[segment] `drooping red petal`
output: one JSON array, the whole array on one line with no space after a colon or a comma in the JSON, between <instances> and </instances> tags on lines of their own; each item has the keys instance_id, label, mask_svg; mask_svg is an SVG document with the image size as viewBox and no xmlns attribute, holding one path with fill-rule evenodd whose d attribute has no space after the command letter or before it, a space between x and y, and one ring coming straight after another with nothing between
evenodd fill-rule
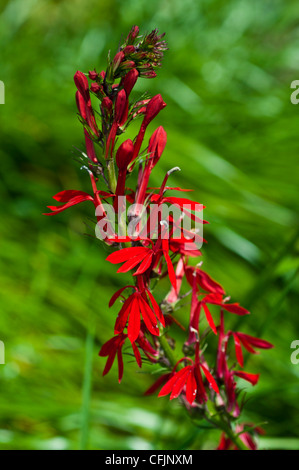
<instances>
[{"instance_id":1,"label":"drooping red petal","mask_svg":"<svg viewBox=\"0 0 299 470\"><path fill-rule=\"evenodd\" d=\"M215 380L207 368L202 364L200 364L200 366L203 371L206 378L215 392L219 394L219 389L217 384Z\"/></svg>"},{"instance_id":2,"label":"drooping red petal","mask_svg":"<svg viewBox=\"0 0 299 470\"><path fill-rule=\"evenodd\" d=\"M104 370L102 375L105 376L110 370L112 366L116 356L117 350L114 350L108 357Z\"/></svg>"},{"instance_id":3,"label":"drooping red petal","mask_svg":"<svg viewBox=\"0 0 299 470\"><path fill-rule=\"evenodd\" d=\"M243 367L244 364L243 357L242 349L240 341L237 335L233 333L234 342L235 344L235 348L236 356L237 360L241 367Z\"/></svg>"},{"instance_id":4,"label":"drooping red petal","mask_svg":"<svg viewBox=\"0 0 299 470\"><path fill-rule=\"evenodd\" d=\"M93 201L93 200L92 196L88 195L82 196L81 194L80 196L78 195L69 200L68 202L60 206L46 206L54 212L48 213L43 214L46 215L53 215L61 212L72 206L76 205L84 201L90 200Z\"/></svg>"},{"instance_id":5,"label":"drooping red petal","mask_svg":"<svg viewBox=\"0 0 299 470\"><path fill-rule=\"evenodd\" d=\"M124 303L117 317L115 324L114 330L115 334L117 334L121 333L124 329L126 325L128 317L130 312L131 304L134 298L134 294L132 294Z\"/></svg>"},{"instance_id":6,"label":"drooping red petal","mask_svg":"<svg viewBox=\"0 0 299 470\"><path fill-rule=\"evenodd\" d=\"M209 292L223 294L225 293L221 285L214 280L205 272L199 269L196 270L197 277L197 281L201 287L205 290Z\"/></svg>"},{"instance_id":7,"label":"drooping red petal","mask_svg":"<svg viewBox=\"0 0 299 470\"><path fill-rule=\"evenodd\" d=\"M184 368L177 372L176 377L177 375L177 379L173 386L172 391L170 396L170 400L171 400L178 397L181 393L186 383L187 379L191 372L192 366L188 366Z\"/></svg>"},{"instance_id":8,"label":"drooping red petal","mask_svg":"<svg viewBox=\"0 0 299 470\"><path fill-rule=\"evenodd\" d=\"M164 257L166 261L168 270L168 275L171 283L175 290L177 289L176 282L176 277L173 265L172 264L171 259L168 252L169 252L169 244L168 239L163 239L162 242L162 246Z\"/></svg>"},{"instance_id":9,"label":"drooping red petal","mask_svg":"<svg viewBox=\"0 0 299 470\"><path fill-rule=\"evenodd\" d=\"M265 340L251 336L247 334L236 332L238 333L236 333L241 342L243 343L245 348L247 349L246 344L248 344L254 347L262 349L269 349L274 347L273 344L272 344Z\"/></svg>"},{"instance_id":10,"label":"drooping red petal","mask_svg":"<svg viewBox=\"0 0 299 470\"><path fill-rule=\"evenodd\" d=\"M122 346L118 349L117 353L118 359L118 379L119 383L121 382L123 375L123 369L124 369L123 365L122 350Z\"/></svg>"},{"instance_id":11,"label":"drooping red petal","mask_svg":"<svg viewBox=\"0 0 299 470\"><path fill-rule=\"evenodd\" d=\"M68 202L74 198L75 197L83 197L85 201L85 197L87 201L88 198L89 199L93 200L92 196L85 192L77 190L66 190L62 191L53 196L53 200L54 199L59 202Z\"/></svg>"},{"instance_id":12,"label":"drooping red petal","mask_svg":"<svg viewBox=\"0 0 299 470\"><path fill-rule=\"evenodd\" d=\"M146 253L141 253L141 254L134 257L125 262L117 271L117 273L123 273L127 272L132 269L142 261L146 255Z\"/></svg>"},{"instance_id":13,"label":"drooping red petal","mask_svg":"<svg viewBox=\"0 0 299 470\"><path fill-rule=\"evenodd\" d=\"M133 342L132 345L133 350L137 364L138 364L139 368L141 368L142 364L141 354L140 353L138 347L137 347L135 342Z\"/></svg>"},{"instance_id":14,"label":"drooping red petal","mask_svg":"<svg viewBox=\"0 0 299 470\"><path fill-rule=\"evenodd\" d=\"M159 329L158 327L156 318L153 312L146 302L142 297L139 297L139 304L142 316L145 324L150 333L156 336L159 336Z\"/></svg>"},{"instance_id":15,"label":"drooping red petal","mask_svg":"<svg viewBox=\"0 0 299 470\"><path fill-rule=\"evenodd\" d=\"M196 397L197 391L197 383L194 375L194 371L193 368L187 379L186 386L186 397L187 401L191 404L193 403Z\"/></svg>"},{"instance_id":16,"label":"drooping red petal","mask_svg":"<svg viewBox=\"0 0 299 470\"><path fill-rule=\"evenodd\" d=\"M157 380L156 380L152 386L148 388L144 394L145 396L150 395L156 391L161 385L166 383L172 375L172 373L169 373L161 375Z\"/></svg>"},{"instance_id":17,"label":"drooping red petal","mask_svg":"<svg viewBox=\"0 0 299 470\"><path fill-rule=\"evenodd\" d=\"M140 316L139 305L138 301L136 297L134 297L130 307L130 312L128 324L128 337L132 343L136 340L139 334L140 328Z\"/></svg>"},{"instance_id":18,"label":"drooping red petal","mask_svg":"<svg viewBox=\"0 0 299 470\"><path fill-rule=\"evenodd\" d=\"M113 264L124 262L130 259L143 253L146 254L148 248L144 247L131 247L129 248L124 248L120 250L114 252L109 255L106 259L108 261L112 263Z\"/></svg>"},{"instance_id":19,"label":"drooping red petal","mask_svg":"<svg viewBox=\"0 0 299 470\"><path fill-rule=\"evenodd\" d=\"M173 386L176 383L177 379L177 374L179 373L175 373L166 383L162 388L159 393L158 396L159 397L165 396L172 392Z\"/></svg>"},{"instance_id":20,"label":"drooping red petal","mask_svg":"<svg viewBox=\"0 0 299 470\"><path fill-rule=\"evenodd\" d=\"M249 382L253 385L254 385L258 382L259 378L259 374L254 374L241 371L235 371L234 374L235 375Z\"/></svg>"},{"instance_id":21,"label":"drooping red petal","mask_svg":"<svg viewBox=\"0 0 299 470\"><path fill-rule=\"evenodd\" d=\"M239 315L245 315L250 314L250 312L244 308L239 305L238 303L234 303L230 304L223 303L222 306L223 308L231 313L233 313Z\"/></svg>"},{"instance_id":22,"label":"drooping red petal","mask_svg":"<svg viewBox=\"0 0 299 470\"><path fill-rule=\"evenodd\" d=\"M134 276L139 275L145 272L151 265L153 257L153 252L149 252L144 259L137 270L135 271Z\"/></svg>"},{"instance_id":23,"label":"drooping red petal","mask_svg":"<svg viewBox=\"0 0 299 470\"><path fill-rule=\"evenodd\" d=\"M119 289L118 291L114 293L109 302L109 307L113 306L113 305L117 299L125 289L130 288L130 287L135 289L135 286L128 285Z\"/></svg>"},{"instance_id":24,"label":"drooping red petal","mask_svg":"<svg viewBox=\"0 0 299 470\"><path fill-rule=\"evenodd\" d=\"M165 327L165 322L164 317L160 308L158 304L150 291L147 288L146 292L149 297L155 313L157 317L161 324Z\"/></svg>"},{"instance_id":25,"label":"drooping red petal","mask_svg":"<svg viewBox=\"0 0 299 470\"><path fill-rule=\"evenodd\" d=\"M217 330L211 314L206 304L204 302L203 304L203 308L209 325L214 333L217 335Z\"/></svg>"}]
</instances>

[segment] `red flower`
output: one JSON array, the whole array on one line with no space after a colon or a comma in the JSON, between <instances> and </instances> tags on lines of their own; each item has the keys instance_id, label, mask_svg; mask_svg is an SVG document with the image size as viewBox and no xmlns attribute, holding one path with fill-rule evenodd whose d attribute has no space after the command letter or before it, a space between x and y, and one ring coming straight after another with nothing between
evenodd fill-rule
<instances>
[{"instance_id":1,"label":"red flower","mask_svg":"<svg viewBox=\"0 0 299 470\"><path fill-rule=\"evenodd\" d=\"M185 269L186 278L191 287L193 284L193 277L197 278L196 279L196 285L208 292L211 293L225 294L224 290L223 290L222 286L213 279L205 272L197 267L190 266L186 266Z\"/></svg>"},{"instance_id":2,"label":"red flower","mask_svg":"<svg viewBox=\"0 0 299 470\"><path fill-rule=\"evenodd\" d=\"M121 382L123 374L123 366L122 349L128 334L120 333L109 340L103 345L98 355L103 357L108 356L108 357L103 373L104 376L109 372L117 354L118 364L118 373L119 383ZM138 365L140 368L142 366L142 362L140 353L137 345L137 343L146 355L152 362L156 361L155 357L158 353L154 349L149 342L145 337L141 330L136 342L132 343L132 347L135 358Z\"/></svg>"},{"instance_id":3,"label":"red flower","mask_svg":"<svg viewBox=\"0 0 299 470\"><path fill-rule=\"evenodd\" d=\"M207 395L204 386L201 371L203 372L209 384L215 392L219 394L219 390L214 378L206 367L201 362L197 361L194 363L190 358L184 358L179 361L188 360L193 364L184 367L173 375L162 388L158 396L161 397L170 394L170 400L176 398L184 391L187 400L191 406L196 399L200 403L207 401Z\"/></svg>"},{"instance_id":4,"label":"red flower","mask_svg":"<svg viewBox=\"0 0 299 470\"><path fill-rule=\"evenodd\" d=\"M141 328L141 316L144 322L144 323L148 330L152 335L159 336L158 320L164 327L165 325L164 318L159 306L150 291L146 288L142 293L135 287L135 292L126 299L117 317L115 325L115 334L122 333L125 327L127 326L128 337L132 343L137 339ZM126 286L115 293L111 299L109 306L113 305L115 301L121 294L124 289L130 286Z\"/></svg>"},{"instance_id":5,"label":"red flower","mask_svg":"<svg viewBox=\"0 0 299 470\"><path fill-rule=\"evenodd\" d=\"M239 364L243 368L243 360L242 345L249 352L253 354L257 354L254 348L267 349L273 348L272 344L264 340L245 334L238 332L229 332L229 335L232 335L234 339L236 355Z\"/></svg>"}]
</instances>

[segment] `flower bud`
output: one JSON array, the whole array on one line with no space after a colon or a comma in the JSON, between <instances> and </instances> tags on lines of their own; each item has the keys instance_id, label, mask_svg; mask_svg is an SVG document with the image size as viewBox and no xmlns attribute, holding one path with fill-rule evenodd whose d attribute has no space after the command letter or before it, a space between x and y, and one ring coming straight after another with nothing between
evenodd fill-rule
<instances>
[{"instance_id":1,"label":"flower bud","mask_svg":"<svg viewBox=\"0 0 299 470\"><path fill-rule=\"evenodd\" d=\"M131 139L128 139L122 143L118 149L116 155L116 163L119 170L125 170L131 161L134 149L134 145Z\"/></svg>"},{"instance_id":2,"label":"flower bud","mask_svg":"<svg viewBox=\"0 0 299 470\"><path fill-rule=\"evenodd\" d=\"M133 26L126 40L127 44L128 43L134 42L137 37L139 33L139 27L135 25L136 26Z\"/></svg>"},{"instance_id":3,"label":"flower bud","mask_svg":"<svg viewBox=\"0 0 299 470\"><path fill-rule=\"evenodd\" d=\"M89 71L89 78L94 81L97 79L98 75L96 71Z\"/></svg>"},{"instance_id":4,"label":"flower bud","mask_svg":"<svg viewBox=\"0 0 299 470\"><path fill-rule=\"evenodd\" d=\"M130 46L126 46L123 50L124 55L129 55L135 52L135 47L132 45L128 45Z\"/></svg>"},{"instance_id":5,"label":"flower bud","mask_svg":"<svg viewBox=\"0 0 299 470\"><path fill-rule=\"evenodd\" d=\"M123 86L126 93L127 97L129 96L137 80L139 75L138 71L134 68L133 69L129 71L126 75L123 80Z\"/></svg>"},{"instance_id":6,"label":"flower bud","mask_svg":"<svg viewBox=\"0 0 299 470\"><path fill-rule=\"evenodd\" d=\"M77 71L75 75L74 76L74 81L77 88L80 93L83 97L87 103L90 98L89 93L89 86L88 81L86 77L81 71Z\"/></svg>"},{"instance_id":7,"label":"flower bud","mask_svg":"<svg viewBox=\"0 0 299 470\"><path fill-rule=\"evenodd\" d=\"M166 145L167 139L167 135L163 127L159 126L152 135L150 139L148 149L148 153L151 155L148 157L149 163L149 165L151 169L156 165L162 154Z\"/></svg>"},{"instance_id":8,"label":"flower bud","mask_svg":"<svg viewBox=\"0 0 299 470\"><path fill-rule=\"evenodd\" d=\"M161 95L159 94L153 97L148 104L142 126L147 127L148 125L157 115L166 105L166 104L163 100Z\"/></svg>"},{"instance_id":9,"label":"flower bud","mask_svg":"<svg viewBox=\"0 0 299 470\"><path fill-rule=\"evenodd\" d=\"M113 72L115 72L116 71L123 60L124 58L124 53L123 51L119 51L115 56L113 60Z\"/></svg>"},{"instance_id":10,"label":"flower bud","mask_svg":"<svg viewBox=\"0 0 299 470\"><path fill-rule=\"evenodd\" d=\"M124 89L120 91L117 96L115 106L115 119L117 123L118 123L122 122L126 109L127 99L125 90Z\"/></svg>"}]
</instances>

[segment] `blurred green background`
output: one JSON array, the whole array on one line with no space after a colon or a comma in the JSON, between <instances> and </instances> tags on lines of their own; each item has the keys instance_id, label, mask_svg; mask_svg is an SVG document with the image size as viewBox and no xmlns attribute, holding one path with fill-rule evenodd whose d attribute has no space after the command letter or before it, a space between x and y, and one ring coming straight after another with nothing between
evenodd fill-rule
<instances>
[{"instance_id":1,"label":"blurred green background","mask_svg":"<svg viewBox=\"0 0 299 470\"><path fill-rule=\"evenodd\" d=\"M205 229L204 268L224 286L233 299L253 312L240 326L244 333L259 335L275 344L275 348L250 358L246 370L262 373L257 387L246 386L249 399L242 420L262 424L267 433L260 441L260 447L268 449L299 449L299 366L291 363L291 341L299 339L298 302L298 149L299 107L290 103L291 82L299 78L299 8L297 0L196 0L133 0L104 2L100 0L2 0L0 20L0 78L5 84L5 105L0 105L1 219L0 340L5 342L6 364L0 366L0 449L198 449L215 448L219 432L197 428L189 421L180 405L165 398L143 397L143 392L153 381L154 367L147 366L140 372L129 356L125 356L125 376L120 386L117 381L116 366L106 378L101 376L106 359L97 357L101 345L111 337L116 310L108 310L108 300L117 287L125 286L126 276L115 276L115 267L104 261L107 251L98 241L84 235L88 218L93 216L92 205L84 204L51 218L42 215L55 193L64 189L89 190L88 175L78 170L73 145L83 149L83 137L75 105L73 76L76 70L105 69L107 50L115 53L121 36L125 36L134 23L144 32L156 28L165 33L170 48L156 80L140 80L138 90L161 94L168 105L155 121L155 125L163 125L168 133L168 143L164 155L152 176L152 186L158 185L169 168L178 165L182 171L172 175L172 184L195 189L194 199L206 205L205 218L211 222Z\"/></svg>"}]
</instances>

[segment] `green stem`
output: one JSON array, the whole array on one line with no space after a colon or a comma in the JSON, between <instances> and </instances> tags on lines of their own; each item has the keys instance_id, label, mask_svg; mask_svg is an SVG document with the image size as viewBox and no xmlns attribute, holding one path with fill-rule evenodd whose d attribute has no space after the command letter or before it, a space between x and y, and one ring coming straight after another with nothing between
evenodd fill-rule
<instances>
[{"instance_id":1,"label":"green stem","mask_svg":"<svg viewBox=\"0 0 299 470\"><path fill-rule=\"evenodd\" d=\"M164 333L162 328L160 328L160 335L158 339L161 347L164 353L164 355L168 360L169 361L171 366L174 367L179 360L180 358L177 357L174 351L170 346Z\"/></svg>"},{"instance_id":2,"label":"green stem","mask_svg":"<svg viewBox=\"0 0 299 470\"><path fill-rule=\"evenodd\" d=\"M81 424L80 450L84 450L87 449L89 435L90 415L90 404L92 385L92 368L93 362L94 340L94 328L91 328L87 333L85 345L85 359L84 374L82 392Z\"/></svg>"},{"instance_id":3,"label":"green stem","mask_svg":"<svg viewBox=\"0 0 299 470\"><path fill-rule=\"evenodd\" d=\"M249 450L248 448L240 438L238 435L235 435L229 424L224 421L221 416L217 415L219 416L214 416L211 418L209 418L209 421L215 425L216 427L221 429L227 436L236 446L239 450Z\"/></svg>"},{"instance_id":4,"label":"green stem","mask_svg":"<svg viewBox=\"0 0 299 470\"><path fill-rule=\"evenodd\" d=\"M116 190L116 187L117 183L115 169L114 160L112 159L108 159L107 162L108 179L108 183L110 191L114 194Z\"/></svg>"}]
</instances>

